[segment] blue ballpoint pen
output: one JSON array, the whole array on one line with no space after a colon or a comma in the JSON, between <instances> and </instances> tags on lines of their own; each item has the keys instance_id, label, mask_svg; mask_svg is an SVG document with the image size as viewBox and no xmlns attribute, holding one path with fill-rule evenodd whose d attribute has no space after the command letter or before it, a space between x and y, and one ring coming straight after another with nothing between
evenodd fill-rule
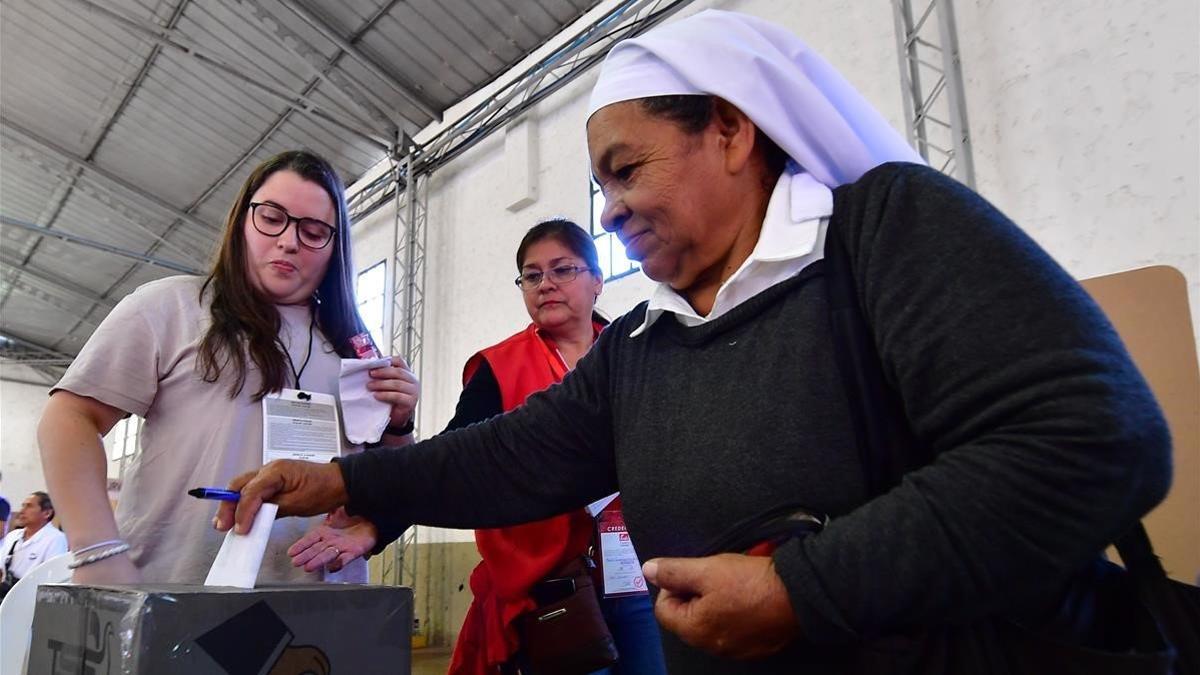
<instances>
[{"instance_id":1,"label":"blue ballpoint pen","mask_svg":"<svg viewBox=\"0 0 1200 675\"><path fill-rule=\"evenodd\" d=\"M198 487L188 491L187 494L196 498L225 501L238 501L240 497L240 492L223 489L206 487Z\"/></svg>"}]
</instances>

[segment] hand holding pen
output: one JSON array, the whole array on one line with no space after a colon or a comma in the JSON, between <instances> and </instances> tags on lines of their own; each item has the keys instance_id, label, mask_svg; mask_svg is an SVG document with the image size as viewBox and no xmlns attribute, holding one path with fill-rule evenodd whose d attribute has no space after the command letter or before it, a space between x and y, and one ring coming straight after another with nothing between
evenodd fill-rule
<instances>
[{"instance_id":1,"label":"hand holding pen","mask_svg":"<svg viewBox=\"0 0 1200 675\"><path fill-rule=\"evenodd\" d=\"M265 500L279 505L279 517L320 515L330 512L347 503L348 499L341 471L336 462L318 463L299 460L275 460L256 471L249 472L234 479L229 487L240 491L240 498L236 504L227 501L219 505L215 527L222 532L235 526L239 535L248 532L258 509Z\"/></svg>"}]
</instances>

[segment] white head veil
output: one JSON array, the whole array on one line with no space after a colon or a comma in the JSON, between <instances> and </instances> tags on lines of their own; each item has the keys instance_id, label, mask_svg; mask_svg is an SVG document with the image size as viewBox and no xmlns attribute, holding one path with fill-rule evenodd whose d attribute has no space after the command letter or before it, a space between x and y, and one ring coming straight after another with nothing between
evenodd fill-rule
<instances>
[{"instance_id":1,"label":"white head veil","mask_svg":"<svg viewBox=\"0 0 1200 675\"><path fill-rule=\"evenodd\" d=\"M871 168L888 161L925 162L883 118L837 71L788 30L762 19L734 12L707 10L687 18L652 29L644 35L618 43L607 56L589 102L588 117L601 108L614 103L647 97L678 94L719 96L739 108L799 166L829 188L855 181Z\"/></svg>"}]
</instances>

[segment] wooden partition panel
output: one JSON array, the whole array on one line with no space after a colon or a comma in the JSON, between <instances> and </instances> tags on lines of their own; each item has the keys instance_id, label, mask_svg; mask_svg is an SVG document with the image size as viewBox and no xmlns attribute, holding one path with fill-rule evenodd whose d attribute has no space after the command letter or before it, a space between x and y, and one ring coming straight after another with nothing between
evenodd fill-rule
<instances>
[{"instance_id":1,"label":"wooden partition panel","mask_svg":"<svg viewBox=\"0 0 1200 675\"><path fill-rule=\"evenodd\" d=\"M1186 280L1179 270L1166 266L1154 266L1083 280L1082 284L1109 316L1164 410L1173 439L1174 479L1169 495L1144 521L1157 552L1172 578L1192 583L1200 579L1200 368L1197 363L1196 340L1190 316Z\"/></svg>"}]
</instances>

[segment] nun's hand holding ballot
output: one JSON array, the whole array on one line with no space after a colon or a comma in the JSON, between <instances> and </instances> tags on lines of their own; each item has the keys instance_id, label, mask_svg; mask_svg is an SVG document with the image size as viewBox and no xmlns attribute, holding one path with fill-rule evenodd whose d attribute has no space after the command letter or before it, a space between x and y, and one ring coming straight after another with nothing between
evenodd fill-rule
<instances>
[{"instance_id":1,"label":"nun's hand holding ballot","mask_svg":"<svg viewBox=\"0 0 1200 675\"><path fill-rule=\"evenodd\" d=\"M799 635L800 628L784 584L776 572L771 558L726 553L702 558L660 558L647 561L642 568L645 578L660 589L655 605L655 615L662 627L674 633L687 644L715 655L735 659L753 659L765 657L779 651Z\"/></svg>"},{"instance_id":2,"label":"nun's hand holding ballot","mask_svg":"<svg viewBox=\"0 0 1200 675\"><path fill-rule=\"evenodd\" d=\"M298 460L275 460L260 469L242 474L229 483L229 489L241 492L238 502L221 502L214 525L219 531L228 531L232 526L239 535L248 532L262 503L269 501L279 506L278 517L293 516L313 516L332 512L347 503L348 497L342 474L336 463L322 464Z\"/></svg>"}]
</instances>

